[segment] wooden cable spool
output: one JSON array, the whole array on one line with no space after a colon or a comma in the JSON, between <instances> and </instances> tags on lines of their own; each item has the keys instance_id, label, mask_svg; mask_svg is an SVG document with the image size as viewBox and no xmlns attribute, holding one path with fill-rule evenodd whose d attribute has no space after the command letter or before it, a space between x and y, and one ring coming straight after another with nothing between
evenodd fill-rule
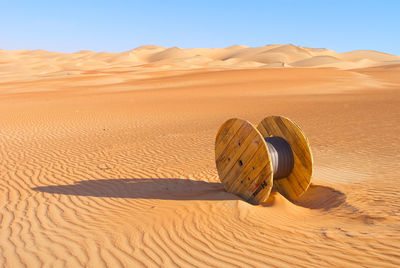
<instances>
[{"instance_id":1,"label":"wooden cable spool","mask_svg":"<svg viewBox=\"0 0 400 268\"><path fill-rule=\"evenodd\" d=\"M290 200L294 200L303 194L308 188L311 182L313 160L309 143L301 129L289 119L281 116L270 116L263 119L257 128L247 121L236 118L230 119L221 126L217 134L215 144L215 153L216 165L220 179L226 191L231 192L254 204L258 204L267 200L272 190L276 190Z\"/></svg>"}]
</instances>

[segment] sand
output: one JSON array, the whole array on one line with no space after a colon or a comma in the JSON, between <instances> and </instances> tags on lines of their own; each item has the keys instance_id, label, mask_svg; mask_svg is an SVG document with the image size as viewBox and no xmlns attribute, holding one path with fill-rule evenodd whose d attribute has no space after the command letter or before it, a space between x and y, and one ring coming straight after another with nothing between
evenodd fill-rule
<instances>
[{"instance_id":1,"label":"sand","mask_svg":"<svg viewBox=\"0 0 400 268\"><path fill-rule=\"evenodd\" d=\"M400 188L400 57L372 51L335 52L331 50L306 48L289 45L272 45L258 48L239 46L217 49L186 49L146 46L122 53L97 53L86 51L69 54L41 51L0 51L0 266L9 267L106 267L175 267L288 267L398 267L400 263L400 204L398 200ZM306 194L293 204L276 192L266 204L254 206L225 191L219 181L214 160L214 139L220 125L230 117L239 117L257 124L266 116L275 114L287 116L300 126L309 138L315 162L312 185Z\"/></svg>"}]
</instances>

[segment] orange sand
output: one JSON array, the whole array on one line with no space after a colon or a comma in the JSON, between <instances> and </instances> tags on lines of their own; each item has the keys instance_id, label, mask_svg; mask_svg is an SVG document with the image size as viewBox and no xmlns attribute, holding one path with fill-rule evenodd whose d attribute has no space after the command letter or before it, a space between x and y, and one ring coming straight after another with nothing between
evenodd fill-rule
<instances>
[{"instance_id":1,"label":"orange sand","mask_svg":"<svg viewBox=\"0 0 400 268\"><path fill-rule=\"evenodd\" d=\"M372 51L337 53L330 50L274 45L257 48L238 46L221 49L184 49L148 46L122 53L97 53L86 51L68 54L39 51L0 51L0 266L13 267L67 266L72 267L164 266L263 267L268 266L333 267L398 267L400 263L400 57ZM220 125L230 117L240 117L257 124L265 115L285 115L300 125L308 137L313 151L315 165L312 187L295 205L276 193L266 205L253 206L224 191L218 179L214 161L214 139Z\"/></svg>"}]
</instances>

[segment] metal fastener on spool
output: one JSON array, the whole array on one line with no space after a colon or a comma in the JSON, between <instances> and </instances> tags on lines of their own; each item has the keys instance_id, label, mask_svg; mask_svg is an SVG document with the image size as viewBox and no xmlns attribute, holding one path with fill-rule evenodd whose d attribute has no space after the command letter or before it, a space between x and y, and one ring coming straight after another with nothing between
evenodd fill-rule
<instances>
[{"instance_id":1,"label":"metal fastener on spool","mask_svg":"<svg viewBox=\"0 0 400 268\"><path fill-rule=\"evenodd\" d=\"M273 188L290 200L294 200L303 194L308 188L311 182L312 170L312 154L307 138L298 126L290 120L281 116L271 116L264 119L256 129L250 122L240 119L234 118L225 122L218 131L215 144L215 154L216 164L220 179L226 190L238 195L250 203L258 204L267 200Z\"/></svg>"}]
</instances>

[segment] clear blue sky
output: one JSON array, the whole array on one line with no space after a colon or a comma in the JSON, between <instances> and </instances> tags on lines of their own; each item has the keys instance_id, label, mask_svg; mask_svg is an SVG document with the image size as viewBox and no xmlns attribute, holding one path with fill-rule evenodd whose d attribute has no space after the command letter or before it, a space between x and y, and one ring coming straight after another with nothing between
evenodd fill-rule
<instances>
[{"instance_id":1,"label":"clear blue sky","mask_svg":"<svg viewBox=\"0 0 400 268\"><path fill-rule=\"evenodd\" d=\"M336 1L324 0L305 0L301 1L289 0L260 1L210 0L160 0L124 1L120 0L108 1L57 1L37 1L0 0L0 49L43 49L52 51L69 52L84 50L119 52L129 50L139 46L151 44L169 47L176 46L184 48L197 47L224 47L234 45L262 46L268 44L292 44L311 47L328 48L341 52L360 49L377 50L393 54L400 55L400 0L361 0Z\"/></svg>"}]
</instances>

